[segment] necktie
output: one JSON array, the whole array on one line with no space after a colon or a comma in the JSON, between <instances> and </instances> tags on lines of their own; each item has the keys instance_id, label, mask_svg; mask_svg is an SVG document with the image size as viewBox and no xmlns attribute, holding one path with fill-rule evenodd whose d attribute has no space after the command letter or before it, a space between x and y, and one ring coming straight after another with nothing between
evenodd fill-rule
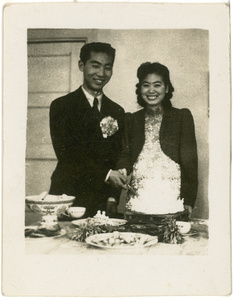
<instances>
[{"instance_id":1,"label":"necktie","mask_svg":"<svg viewBox=\"0 0 234 300\"><path fill-rule=\"evenodd\" d=\"M98 103L98 99L96 98L94 98L93 105L93 110L95 114L95 115L99 116Z\"/></svg>"}]
</instances>

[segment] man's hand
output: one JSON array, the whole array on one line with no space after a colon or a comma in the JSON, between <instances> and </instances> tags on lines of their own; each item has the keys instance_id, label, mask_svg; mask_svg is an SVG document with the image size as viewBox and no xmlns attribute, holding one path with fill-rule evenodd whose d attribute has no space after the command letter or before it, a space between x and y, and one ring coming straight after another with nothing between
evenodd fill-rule
<instances>
[{"instance_id":1,"label":"man's hand","mask_svg":"<svg viewBox=\"0 0 234 300\"><path fill-rule=\"evenodd\" d=\"M124 169L119 169L118 171L127 178L127 171L124 167Z\"/></svg>"},{"instance_id":2,"label":"man's hand","mask_svg":"<svg viewBox=\"0 0 234 300\"><path fill-rule=\"evenodd\" d=\"M184 205L184 210L185 208L188 212L189 219L191 216L193 211L192 207L188 205Z\"/></svg>"},{"instance_id":3,"label":"man's hand","mask_svg":"<svg viewBox=\"0 0 234 300\"><path fill-rule=\"evenodd\" d=\"M127 189L126 185L125 185L127 181L127 177L122 174L118 171L114 170L111 170L111 172L109 176L108 181L111 185L112 187L120 189Z\"/></svg>"}]
</instances>

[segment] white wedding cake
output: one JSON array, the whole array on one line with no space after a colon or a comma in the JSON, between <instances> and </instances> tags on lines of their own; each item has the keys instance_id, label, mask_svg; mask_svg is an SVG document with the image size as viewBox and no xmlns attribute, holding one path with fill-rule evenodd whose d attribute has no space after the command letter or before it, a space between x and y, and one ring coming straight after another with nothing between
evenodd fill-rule
<instances>
[{"instance_id":1,"label":"white wedding cake","mask_svg":"<svg viewBox=\"0 0 234 300\"><path fill-rule=\"evenodd\" d=\"M126 206L129 211L151 215L166 214L175 213L184 211L183 199L180 199L178 192L178 187L173 186L172 182L163 179L158 177L157 180L148 180L144 183L144 187L139 188L137 191L137 195L131 196L129 201Z\"/></svg>"}]
</instances>

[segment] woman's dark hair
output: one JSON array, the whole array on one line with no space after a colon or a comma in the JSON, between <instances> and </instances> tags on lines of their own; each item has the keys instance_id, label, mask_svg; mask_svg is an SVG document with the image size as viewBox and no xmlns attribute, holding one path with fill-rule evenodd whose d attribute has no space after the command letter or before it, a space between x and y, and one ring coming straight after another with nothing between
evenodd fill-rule
<instances>
[{"instance_id":1,"label":"woman's dark hair","mask_svg":"<svg viewBox=\"0 0 234 300\"><path fill-rule=\"evenodd\" d=\"M100 53L105 53L112 57L112 61L114 64L115 56L115 50L110 44L98 42L92 42L94 43L89 43L84 45L81 49L80 54L80 60L85 64L90 57L91 57L91 52Z\"/></svg>"},{"instance_id":2,"label":"woman's dark hair","mask_svg":"<svg viewBox=\"0 0 234 300\"><path fill-rule=\"evenodd\" d=\"M137 76L139 80L139 81L136 85L136 87L137 101L140 106L145 107L146 103L143 99L140 92L142 83L146 76L150 74L156 74L162 77L164 84L168 87L168 91L165 96L162 102L162 105L164 109L168 109L172 107L171 101L170 100L173 96L174 88L170 80L170 76L169 71L167 67L157 62L152 63L148 62L141 64L137 71Z\"/></svg>"}]
</instances>

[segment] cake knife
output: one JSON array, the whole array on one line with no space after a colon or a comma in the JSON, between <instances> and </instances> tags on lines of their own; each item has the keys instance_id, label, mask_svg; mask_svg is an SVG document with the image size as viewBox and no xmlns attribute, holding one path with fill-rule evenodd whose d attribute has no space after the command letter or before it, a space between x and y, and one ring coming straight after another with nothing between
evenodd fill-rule
<instances>
[{"instance_id":1,"label":"cake knife","mask_svg":"<svg viewBox=\"0 0 234 300\"><path fill-rule=\"evenodd\" d=\"M130 192L135 196L139 196L138 195L134 189L128 184L127 183L127 187Z\"/></svg>"}]
</instances>

